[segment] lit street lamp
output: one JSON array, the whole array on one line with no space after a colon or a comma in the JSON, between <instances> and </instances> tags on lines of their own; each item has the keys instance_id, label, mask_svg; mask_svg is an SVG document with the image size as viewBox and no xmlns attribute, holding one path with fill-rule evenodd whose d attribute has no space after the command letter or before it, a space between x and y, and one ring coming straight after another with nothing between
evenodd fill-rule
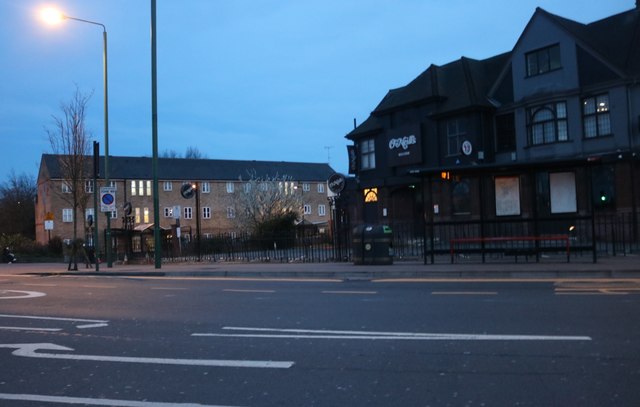
<instances>
[{"instance_id":1,"label":"lit street lamp","mask_svg":"<svg viewBox=\"0 0 640 407\"><path fill-rule=\"evenodd\" d=\"M108 164L109 160L108 113L108 81L107 58L107 33L105 25L100 23L83 19L68 16L53 8L46 8L41 11L41 18L49 24L56 25L67 19L99 26L103 28L103 72L104 94L104 178L106 186L110 186L109 173L109 168ZM107 221L105 241L106 245L106 258L108 267L112 267L111 250L111 213L107 213ZM97 212L96 214L96 230L97 228ZM93 187L97 189L97 184Z\"/></svg>"}]
</instances>

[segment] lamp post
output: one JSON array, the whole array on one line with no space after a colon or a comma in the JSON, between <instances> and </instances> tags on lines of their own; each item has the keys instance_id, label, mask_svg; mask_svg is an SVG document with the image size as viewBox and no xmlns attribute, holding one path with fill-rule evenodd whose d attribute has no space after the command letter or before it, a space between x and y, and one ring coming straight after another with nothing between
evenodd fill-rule
<instances>
[{"instance_id":1,"label":"lamp post","mask_svg":"<svg viewBox=\"0 0 640 407\"><path fill-rule=\"evenodd\" d=\"M107 57L107 32L104 24L88 20L68 16L53 8L42 9L41 16L44 21L50 24L58 24L65 20L72 20L99 26L103 28L103 74L104 96L104 178L106 186L110 185L109 172L109 164L108 109L108 80ZM106 253L107 266L112 268L111 249L111 213L107 213L107 222L105 235ZM96 215L96 228L97 226L97 213ZM93 188L97 188L96 184Z\"/></svg>"}]
</instances>

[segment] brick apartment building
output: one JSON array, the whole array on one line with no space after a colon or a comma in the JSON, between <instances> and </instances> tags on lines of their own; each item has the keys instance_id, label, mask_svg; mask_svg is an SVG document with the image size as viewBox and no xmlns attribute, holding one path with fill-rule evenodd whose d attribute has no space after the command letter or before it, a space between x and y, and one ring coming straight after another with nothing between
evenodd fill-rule
<instances>
[{"instance_id":1,"label":"brick apartment building","mask_svg":"<svg viewBox=\"0 0 640 407\"><path fill-rule=\"evenodd\" d=\"M219 233L240 232L242 227L238 215L238 197L251 179L289 179L280 186L292 193L300 195L299 221L318 228L320 232L325 231L330 221L330 206L327 179L336 172L327 164L282 162L160 158L158 163L160 226L165 231L175 230L176 218L180 217L180 224L183 238L190 240L195 237L197 216L200 221L201 238L205 239ZM142 235L153 228L152 158L137 157L109 156L110 186L116 189L116 210L111 213L111 227L116 230L124 228L124 203L130 204L133 223L130 227ZM60 169L59 155L43 154L41 161L37 183L36 220L36 241L45 245L52 236L58 236L69 242L73 235L73 212L67 196L69 189ZM93 198L94 185L92 179L86 179L81 196L81 205L76 214L78 235L91 243L92 237L88 219L94 215ZM197 184L199 189L199 200L182 198L181 187L185 184ZM103 232L106 225L106 214L97 216L99 230ZM142 236L133 238L134 252L140 243ZM98 180L98 188L105 186L103 181ZM102 156L99 162L101 168L105 168Z\"/></svg>"}]
</instances>

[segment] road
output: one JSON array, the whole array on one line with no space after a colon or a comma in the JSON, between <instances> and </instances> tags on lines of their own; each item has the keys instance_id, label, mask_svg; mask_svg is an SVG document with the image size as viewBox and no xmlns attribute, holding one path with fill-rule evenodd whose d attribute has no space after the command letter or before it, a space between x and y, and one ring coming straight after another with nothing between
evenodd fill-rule
<instances>
[{"instance_id":1,"label":"road","mask_svg":"<svg viewBox=\"0 0 640 407\"><path fill-rule=\"evenodd\" d=\"M551 281L513 280L356 281L316 280L281 281L192 278L137 278L0 276L0 406L45 406L98 405L146 407L157 406L585 406L637 406L640 399L640 280Z\"/></svg>"}]
</instances>

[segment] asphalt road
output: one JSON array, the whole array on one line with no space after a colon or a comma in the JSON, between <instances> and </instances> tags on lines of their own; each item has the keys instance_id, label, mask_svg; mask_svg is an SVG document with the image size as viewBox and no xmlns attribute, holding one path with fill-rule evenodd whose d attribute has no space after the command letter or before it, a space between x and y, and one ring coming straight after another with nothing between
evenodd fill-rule
<instances>
[{"instance_id":1,"label":"asphalt road","mask_svg":"<svg viewBox=\"0 0 640 407\"><path fill-rule=\"evenodd\" d=\"M184 278L116 278L0 276L0 406L44 406L99 405L147 407L156 406L610 406L639 406L640 400L640 280L561 281L480 281L376 282L225 280Z\"/></svg>"}]
</instances>

